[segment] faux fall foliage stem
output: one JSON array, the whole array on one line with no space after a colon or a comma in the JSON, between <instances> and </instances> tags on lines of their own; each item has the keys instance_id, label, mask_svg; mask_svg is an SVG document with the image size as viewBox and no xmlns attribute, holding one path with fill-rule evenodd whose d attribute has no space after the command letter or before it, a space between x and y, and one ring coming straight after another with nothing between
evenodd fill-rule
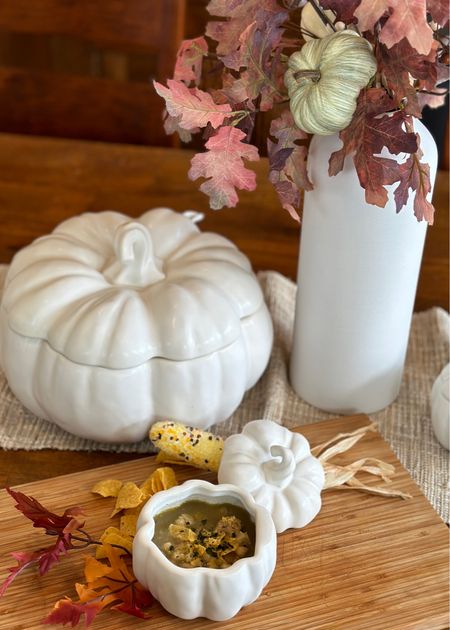
<instances>
[{"instance_id":1,"label":"faux fall foliage stem","mask_svg":"<svg viewBox=\"0 0 450 630\"><path fill-rule=\"evenodd\" d=\"M116 610L142 618L149 616L145 610L153 601L151 594L140 586L127 563L132 556L125 547L112 543L106 544L96 540L84 529L84 511L78 506L67 509L62 516L50 511L35 499L10 488L5 489L16 502L15 507L33 523L33 527L44 529L46 535L57 538L55 545L31 552L11 552L18 565L9 569L9 574L0 587L0 598L4 595L11 584L24 570L35 566L39 567L39 574L44 576L68 551L85 549L91 546L103 546L107 560L106 565L87 555L85 573L87 586L76 584L79 597L78 603L67 597L57 602L54 608L43 621L44 624L69 623L74 627L84 618L86 628L90 625L97 614L108 605ZM72 541L81 542L83 545L74 545ZM119 555L116 550L121 550Z\"/></svg>"},{"instance_id":2,"label":"faux fall foliage stem","mask_svg":"<svg viewBox=\"0 0 450 630\"><path fill-rule=\"evenodd\" d=\"M256 182L246 164L246 159L259 159L257 148L250 143L257 114L272 111L272 124L267 135L270 180L273 184L283 207L297 219L303 191L311 189L306 167L308 135L302 129L302 112L297 119L292 118L293 101L286 96L285 75L290 58L303 50L305 42L301 35L302 31L314 45L322 46L321 39L350 31L355 37L355 66L362 63L358 56L357 43L364 41L373 52L377 67L374 80L367 80L353 104L353 116L340 131L343 155L352 157L367 202L382 207L386 204L385 186L394 182L401 191L405 184L405 170L393 160L388 169L375 172L380 145L396 155L403 153L409 154L409 163L415 165L408 183L409 195L415 194L414 211L418 220L433 221L433 206L415 186L420 179L418 169L429 179L417 145L412 150L407 127L413 116L420 117L424 105L435 107L441 105L447 90L438 86L448 78L446 43L443 34L448 26L448 12L439 0L422 0L404 6L397 0L308 0L242 0L238 3L224 0L210 0L207 9L216 19L207 24L206 35L183 42L178 53L174 76L167 88L155 82L156 91L165 99L167 111L165 127L169 133L178 132L183 140L189 140L193 134L203 133L206 151L194 157L195 167L189 170L190 179L206 178L199 188L209 196L211 208L234 207L238 200L237 189L254 190ZM336 58L341 94L343 100L347 99L354 72L351 63L339 68L340 60ZM323 72L307 64L297 70L296 78L313 83L322 89ZM203 84L208 75L202 68L206 58L215 58L215 76L220 76L222 83L218 89L204 88ZM334 116L327 90L313 105L311 115ZM243 136L235 136L231 151L223 151L230 137L224 130L230 126L243 131ZM302 20L305 9L319 18L320 32L316 33L314 25ZM337 174L343 166L333 154L330 158L330 176ZM397 124L386 133L383 116L395 114ZM405 197L400 191L395 198L397 212L405 205ZM285 135L297 138L286 152ZM371 129L371 134L358 133L362 124ZM213 169L213 164L221 160L221 169ZM204 105L206 99L211 106L206 113ZM282 124L286 131L274 133ZM374 112L375 101L383 104Z\"/></svg>"}]
</instances>

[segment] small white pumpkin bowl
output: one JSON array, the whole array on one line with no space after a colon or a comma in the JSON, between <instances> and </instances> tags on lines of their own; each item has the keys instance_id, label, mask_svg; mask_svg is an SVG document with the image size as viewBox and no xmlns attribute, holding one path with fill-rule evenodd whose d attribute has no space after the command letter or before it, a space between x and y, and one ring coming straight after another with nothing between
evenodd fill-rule
<instances>
[{"instance_id":1,"label":"small white pumpkin bowl","mask_svg":"<svg viewBox=\"0 0 450 630\"><path fill-rule=\"evenodd\" d=\"M202 617L217 621L223 621L236 615L240 609L256 600L272 576L276 562L276 532L271 516L265 508L257 505L249 493L235 486L228 484L215 485L202 480L189 480L181 485L155 494L142 509L137 525L137 531L133 545L133 570L139 582L148 589L167 611L180 618L191 619ZM248 511L255 523L255 552L253 556L242 558L226 569L198 568L181 568L171 562L152 541L155 527L154 516L163 511L177 506L189 500L199 500L211 503L233 503Z\"/></svg>"}]
</instances>

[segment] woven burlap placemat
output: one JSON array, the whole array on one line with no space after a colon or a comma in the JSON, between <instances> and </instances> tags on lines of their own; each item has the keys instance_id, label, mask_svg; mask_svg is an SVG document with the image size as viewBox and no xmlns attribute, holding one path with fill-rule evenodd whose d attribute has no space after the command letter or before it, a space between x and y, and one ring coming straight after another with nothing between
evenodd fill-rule
<instances>
[{"instance_id":1,"label":"woven burlap placemat","mask_svg":"<svg viewBox=\"0 0 450 630\"><path fill-rule=\"evenodd\" d=\"M431 424L429 395L434 380L449 359L449 314L442 309L434 308L414 315L401 391L396 401L383 411L372 415L372 419L377 422L381 433L442 518L448 522L448 494L449 454L434 437ZM332 417L332 414L322 412L299 399L288 383L288 370L292 333L296 285L276 272L261 272L259 277L274 323L275 335L273 351L268 368L256 386L248 392L240 406L230 419L214 428L216 432L226 436L240 431L246 422L259 418L273 419L289 427L308 424ZM154 451L149 441L132 444L104 444L82 439L68 434L56 426L36 417L24 408L9 390L4 374L0 371L0 447L7 449L22 449L35 450L47 448L66 450L101 450L142 453Z\"/></svg>"}]
</instances>

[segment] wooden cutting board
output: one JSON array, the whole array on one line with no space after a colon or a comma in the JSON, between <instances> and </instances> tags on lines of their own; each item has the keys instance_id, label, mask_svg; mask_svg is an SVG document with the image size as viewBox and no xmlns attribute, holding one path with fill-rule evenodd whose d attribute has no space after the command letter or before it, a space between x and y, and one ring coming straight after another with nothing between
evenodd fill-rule
<instances>
[{"instance_id":1,"label":"wooden cutting board","mask_svg":"<svg viewBox=\"0 0 450 630\"><path fill-rule=\"evenodd\" d=\"M350 491L324 491L322 510L316 519L303 530L290 530L278 536L278 558L275 573L259 599L228 622L213 622L203 619L188 621L178 619L167 613L156 602L152 620L143 621L112 612L102 612L94 622L93 629L123 630L130 628L151 628L155 630L198 630L224 628L228 630L440 630L448 627L448 561L447 528L378 433L371 433L340 459L347 463L364 456L378 457L397 466L393 486L413 494L412 500L391 499ZM70 505L82 505L88 514L86 530L98 536L110 522L109 517L114 499L103 499L90 493L90 489L99 479L112 478L141 482L155 467L154 458L142 459L20 486L20 490L33 496L54 511L61 512ZM48 627L40 623L56 601L65 595L74 596L74 581L82 581L83 552L73 552L41 579L33 570L22 574L0 602L0 628L7 630L31 630ZM48 539L15 510L11 498L2 489L0 499L0 577L6 576L6 568L14 564L8 553L15 550L32 550L48 544ZM301 427L312 446L332 437L338 432L353 430L367 422L366 416L353 416ZM179 466L176 470L179 481L195 476L214 481L214 475Z\"/></svg>"}]
</instances>

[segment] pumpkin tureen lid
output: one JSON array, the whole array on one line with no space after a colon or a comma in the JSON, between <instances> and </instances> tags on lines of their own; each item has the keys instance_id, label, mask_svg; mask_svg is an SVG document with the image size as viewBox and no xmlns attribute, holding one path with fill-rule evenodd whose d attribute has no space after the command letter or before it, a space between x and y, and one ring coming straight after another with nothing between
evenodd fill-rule
<instances>
[{"instance_id":1,"label":"pumpkin tureen lid","mask_svg":"<svg viewBox=\"0 0 450 630\"><path fill-rule=\"evenodd\" d=\"M157 357L173 360L187 360L207 355L232 343L241 336L241 320L255 313L263 303L262 293L247 258L227 239L214 233L202 233L188 217L166 208L157 208L134 220L117 212L88 213L66 220L49 235L38 239L15 255L7 275L2 303L11 329L20 335L46 340L53 349L74 362L111 368L130 368Z\"/></svg>"}]
</instances>

